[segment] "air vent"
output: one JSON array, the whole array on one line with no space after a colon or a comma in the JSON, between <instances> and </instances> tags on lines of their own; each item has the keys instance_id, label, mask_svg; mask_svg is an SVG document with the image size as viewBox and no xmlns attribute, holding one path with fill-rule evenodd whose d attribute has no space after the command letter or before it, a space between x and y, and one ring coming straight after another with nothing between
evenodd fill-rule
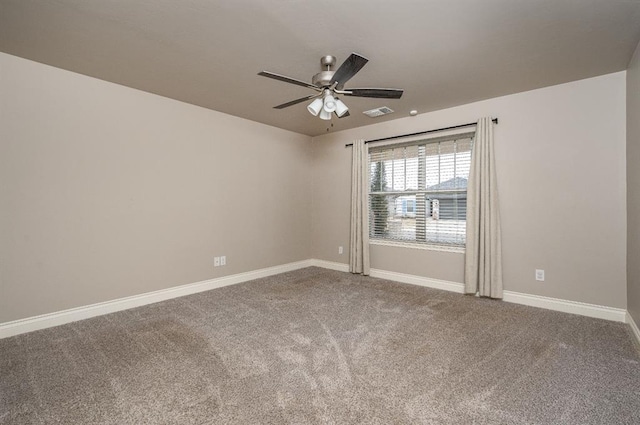
<instances>
[{"instance_id":1,"label":"air vent","mask_svg":"<svg viewBox=\"0 0 640 425\"><path fill-rule=\"evenodd\" d=\"M384 115L390 114L394 112L393 110L385 106L363 112L366 115L372 118L378 117Z\"/></svg>"}]
</instances>

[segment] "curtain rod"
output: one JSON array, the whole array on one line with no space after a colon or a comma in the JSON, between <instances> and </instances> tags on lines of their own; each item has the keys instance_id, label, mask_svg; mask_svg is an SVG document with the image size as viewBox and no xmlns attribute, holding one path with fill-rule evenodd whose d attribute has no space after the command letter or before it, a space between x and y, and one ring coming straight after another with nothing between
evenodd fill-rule
<instances>
[{"instance_id":1,"label":"curtain rod","mask_svg":"<svg viewBox=\"0 0 640 425\"><path fill-rule=\"evenodd\" d=\"M475 122L436 129L413 133L382 138L370 140L365 141L364 143L369 143L389 140L425 134L461 128L477 125L478 123ZM498 124L498 118L493 118L492 121L496 124ZM353 146L353 142L344 146L346 147Z\"/></svg>"}]
</instances>

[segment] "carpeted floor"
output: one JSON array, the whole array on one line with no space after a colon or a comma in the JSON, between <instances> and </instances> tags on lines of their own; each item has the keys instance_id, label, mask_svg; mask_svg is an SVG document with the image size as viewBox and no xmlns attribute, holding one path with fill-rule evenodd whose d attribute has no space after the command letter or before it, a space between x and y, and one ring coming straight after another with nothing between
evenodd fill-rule
<instances>
[{"instance_id":1,"label":"carpeted floor","mask_svg":"<svg viewBox=\"0 0 640 425\"><path fill-rule=\"evenodd\" d=\"M640 424L640 353L626 325L315 268L301 270L40 331L0 340L0 424L144 424Z\"/></svg>"}]
</instances>

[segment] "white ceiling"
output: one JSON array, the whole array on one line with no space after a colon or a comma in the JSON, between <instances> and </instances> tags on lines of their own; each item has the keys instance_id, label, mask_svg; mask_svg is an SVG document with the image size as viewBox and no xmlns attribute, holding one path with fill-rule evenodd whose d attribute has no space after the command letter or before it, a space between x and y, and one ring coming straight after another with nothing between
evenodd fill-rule
<instances>
[{"instance_id":1,"label":"white ceiling","mask_svg":"<svg viewBox=\"0 0 640 425\"><path fill-rule=\"evenodd\" d=\"M335 55L339 64L353 51L371 60L345 87L380 87L403 88L406 94L399 100L344 98L351 111L351 117L332 120L331 132L407 116L412 108L422 113L479 100L624 70L640 38L640 0L250 0L110 0L0 0L0 51L308 135L324 134L328 123L308 114L305 102L280 111L271 107L313 93L308 89L257 76L258 71L266 70L310 82L312 75L320 70L320 56ZM381 118L367 118L362 111L385 105L397 112Z\"/></svg>"}]
</instances>

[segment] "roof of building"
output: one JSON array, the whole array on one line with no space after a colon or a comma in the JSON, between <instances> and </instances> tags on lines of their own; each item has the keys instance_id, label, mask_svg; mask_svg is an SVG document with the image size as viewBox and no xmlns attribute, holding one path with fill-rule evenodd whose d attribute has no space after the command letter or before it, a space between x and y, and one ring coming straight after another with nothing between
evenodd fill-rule
<instances>
[{"instance_id":1,"label":"roof of building","mask_svg":"<svg viewBox=\"0 0 640 425\"><path fill-rule=\"evenodd\" d=\"M435 185L430 186L426 189L431 190L447 190L466 189L468 184L468 180L464 178L460 177L457 177L450 179Z\"/></svg>"}]
</instances>

